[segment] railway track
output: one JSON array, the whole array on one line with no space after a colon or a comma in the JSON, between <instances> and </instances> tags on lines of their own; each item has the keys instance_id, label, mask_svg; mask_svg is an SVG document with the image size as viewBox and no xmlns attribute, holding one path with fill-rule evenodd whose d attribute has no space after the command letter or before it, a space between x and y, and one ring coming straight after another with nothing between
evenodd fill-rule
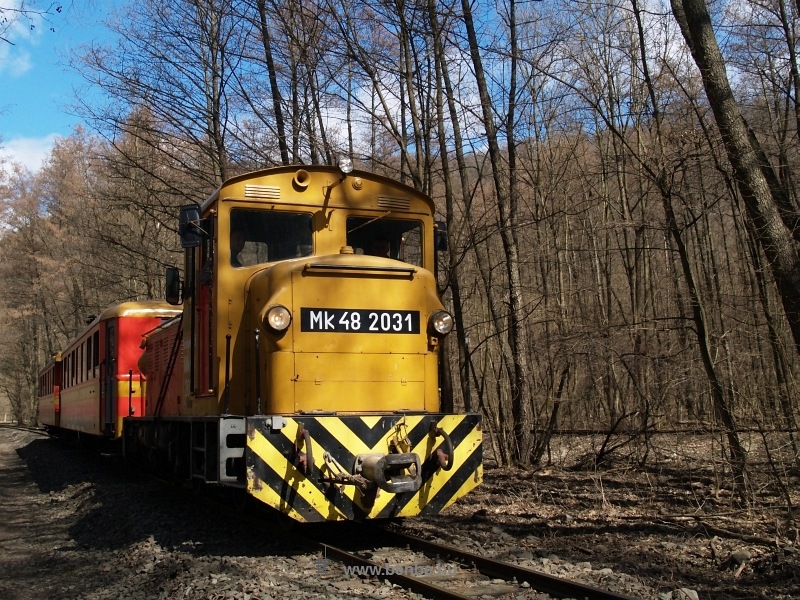
<instances>
[{"instance_id":1,"label":"railway track","mask_svg":"<svg viewBox=\"0 0 800 600\"><path fill-rule=\"evenodd\" d=\"M372 523L340 522L299 525L267 507L249 504L250 511L243 505L237 507L236 516L272 537L277 529L284 531L287 548L298 552L317 550L320 554L315 565L315 575L325 579L378 578L427 598L449 600L473 600L477 598L529 597L544 600L542 594L552 598L571 598L585 600L638 600L634 597L558 577L508 562L486 557L440 542L434 542L392 527L383 527ZM223 500L214 494L204 495L193 500L214 504L221 512L231 510L230 495ZM151 474L147 478L165 484L165 480Z\"/></svg>"},{"instance_id":2,"label":"railway track","mask_svg":"<svg viewBox=\"0 0 800 600\"><path fill-rule=\"evenodd\" d=\"M434 542L403 532L370 525L347 524L347 530L356 532L346 537L350 540L347 546L358 545L359 549L351 549L342 544L329 541L330 532L314 538L324 554L318 572L322 576L333 572L330 561L337 561L346 566L341 571L348 576L377 577L426 597L448 600L461 600L485 597L517 596L521 593L537 592L555 598L575 598L591 600L635 600L633 597L546 574L511 563L478 555L444 543Z\"/></svg>"},{"instance_id":3,"label":"railway track","mask_svg":"<svg viewBox=\"0 0 800 600\"><path fill-rule=\"evenodd\" d=\"M50 433L45 429L41 427L32 427L28 425L19 425L15 423L0 423L0 429L8 429L16 431L25 431L39 435L43 437L50 437Z\"/></svg>"},{"instance_id":4,"label":"railway track","mask_svg":"<svg viewBox=\"0 0 800 600\"><path fill-rule=\"evenodd\" d=\"M0 423L0 428L14 430L25 431L37 434L45 437L49 436L48 432L44 429L40 427L36 427L19 425L15 423L7 422L9 423Z\"/></svg>"},{"instance_id":5,"label":"railway track","mask_svg":"<svg viewBox=\"0 0 800 600\"><path fill-rule=\"evenodd\" d=\"M245 521L250 529L262 529L264 539L280 537L287 553L318 555L309 576L333 582L341 582L360 578L385 581L427 598L462 599L481 597L543 598L542 594L555 598L586 598L590 600L634 600L629 596L557 577L507 562L489 558L442 543L430 541L391 527L381 527L373 524L335 523L301 526L288 522L275 513L259 505L243 511L233 504L230 495L204 494L168 487L170 494L186 495L187 499L198 504L210 503L218 514ZM143 487L172 485L160 478L141 471L142 478L127 479L127 485ZM25 430L46 436L46 432L31 428ZM280 529L290 525L290 530Z\"/></svg>"}]
</instances>

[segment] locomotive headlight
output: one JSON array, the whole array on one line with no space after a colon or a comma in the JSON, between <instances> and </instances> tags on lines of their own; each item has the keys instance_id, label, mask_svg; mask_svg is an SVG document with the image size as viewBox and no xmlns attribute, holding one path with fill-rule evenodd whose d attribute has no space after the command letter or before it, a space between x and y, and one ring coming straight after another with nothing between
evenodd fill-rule
<instances>
[{"instance_id":1,"label":"locomotive headlight","mask_svg":"<svg viewBox=\"0 0 800 600\"><path fill-rule=\"evenodd\" d=\"M351 157L347 156L342 156L337 160L337 165L340 171L344 176L352 172L354 168L354 165Z\"/></svg>"},{"instance_id":2,"label":"locomotive headlight","mask_svg":"<svg viewBox=\"0 0 800 600\"><path fill-rule=\"evenodd\" d=\"M280 305L276 305L269 308L266 313L265 321L265 325L277 332L281 332L287 329L291 322L291 312L284 306Z\"/></svg>"},{"instance_id":3,"label":"locomotive headlight","mask_svg":"<svg viewBox=\"0 0 800 600\"><path fill-rule=\"evenodd\" d=\"M429 323L432 331L439 335L443 336L449 333L453 329L454 321L452 315L442 309L433 313L429 319Z\"/></svg>"}]
</instances>

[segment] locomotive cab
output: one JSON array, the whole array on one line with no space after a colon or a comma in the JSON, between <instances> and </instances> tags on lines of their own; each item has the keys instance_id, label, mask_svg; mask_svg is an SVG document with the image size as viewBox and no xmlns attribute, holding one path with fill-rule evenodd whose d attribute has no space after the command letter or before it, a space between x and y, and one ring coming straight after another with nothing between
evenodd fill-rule
<instances>
[{"instance_id":1,"label":"locomotive cab","mask_svg":"<svg viewBox=\"0 0 800 600\"><path fill-rule=\"evenodd\" d=\"M202 405L201 412L213 409L226 414L288 414L300 412L333 412L438 411L438 341L443 334L428 324L432 316L445 310L437 296L433 268L434 261L432 207L430 200L417 194L400 196L396 183L354 174L342 181L330 167L321 173L291 170L262 182L247 176L228 183L193 213L201 220L192 220L191 208L181 220L187 251L187 292L184 329L184 347L193 349L184 359L191 378L186 403Z\"/></svg>"}]
</instances>

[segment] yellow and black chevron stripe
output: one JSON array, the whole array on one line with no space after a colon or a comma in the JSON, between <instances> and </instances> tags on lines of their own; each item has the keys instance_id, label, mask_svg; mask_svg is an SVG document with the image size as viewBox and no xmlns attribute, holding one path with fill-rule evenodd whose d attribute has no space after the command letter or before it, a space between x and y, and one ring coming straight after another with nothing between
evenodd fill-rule
<instances>
[{"instance_id":1,"label":"yellow and black chevron stripe","mask_svg":"<svg viewBox=\"0 0 800 600\"><path fill-rule=\"evenodd\" d=\"M447 414L386 414L378 415L263 417L248 417L246 457L248 493L298 521L355 520L436 514L478 485L482 479L481 417L476 414L457 415ZM420 456L422 485L417 492L393 493L371 487L363 492L358 486L332 482L338 468L351 475L358 454L386 454L390 452L412 452ZM431 432L437 427L448 433L453 447L452 468L443 470L437 460L437 450L447 451L444 439ZM308 474L308 442L310 442L313 463Z\"/></svg>"}]
</instances>

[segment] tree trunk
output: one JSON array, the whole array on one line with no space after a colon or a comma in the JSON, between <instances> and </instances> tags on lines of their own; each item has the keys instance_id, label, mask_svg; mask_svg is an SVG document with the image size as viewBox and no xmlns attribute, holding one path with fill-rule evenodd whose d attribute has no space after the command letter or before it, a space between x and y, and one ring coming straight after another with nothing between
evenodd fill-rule
<instances>
[{"instance_id":1,"label":"tree trunk","mask_svg":"<svg viewBox=\"0 0 800 600\"><path fill-rule=\"evenodd\" d=\"M273 105L273 109L275 114L275 123L278 135L278 141L282 164L287 165L291 164L289 157L289 152L284 119L282 109L282 99L280 90L277 80L277 76L273 54L266 7L266 0L257 0L257 7L259 15L259 22L261 33L261 39L264 50L265 59L267 66Z\"/></svg>"},{"instance_id":2,"label":"tree trunk","mask_svg":"<svg viewBox=\"0 0 800 600\"><path fill-rule=\"evenodd\" d=\"M777 180L762 151L740 112L726 73L726 66L716 40L705 0L671 0L672 10L700 71L707 96L721 134L728 158L734 171L736 181L755 234L769 262L794 339L796 349L800 354L800 256L794 237L795 233L783 219L791 225L795 212L779 186L769 184Z\"/></svg>"},{"instance_id":3,"label":"tree trunk","mask_svg":"<svg viewBox=\"0 0 800 600\"><path fill-rule=\"evenodd\" d=\"M509 359L511 366L510 381L513 425L514 429L514 459L521 464L529 464L532 447L532 400L530 390L530 380L529 351L525 321L523 292L519 261L519 249L516 231L517 226L514 151L515 140L513 135L515 90L513 86L515 80L514 67L517 58L515 44L514 0L509 5L511 10L510 25L512 40L512 73L510 77L512 87L508 94L509 109L506 117L508 150L509 154L508 181L504 180L504 175L492 101L486 78L469 0L462 0L462 14L467 32L470 53L480 100L489 156L491 162L494 187L500 215L500 234L505 254L505 263L508 279L508 309L506 334L511 355Z\"/></svg>"}]
</instances>

